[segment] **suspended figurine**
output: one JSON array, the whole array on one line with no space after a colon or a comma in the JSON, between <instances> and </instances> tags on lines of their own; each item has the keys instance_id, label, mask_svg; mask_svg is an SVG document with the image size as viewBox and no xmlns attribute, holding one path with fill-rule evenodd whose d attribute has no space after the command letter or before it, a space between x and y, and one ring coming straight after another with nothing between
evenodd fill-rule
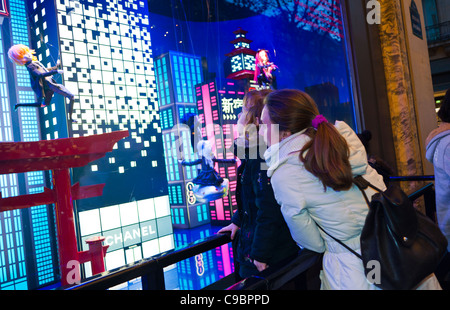
<instances>
[{"instance_id":1,"label":"suspended figurine","mask_svg":"<svg viewBox=\"0 0 450 310\"><path fill-rule=\"evenodd\" d=\"M201 158L191 162L181 161L181 165L190 166L201 164L201 170L198 175L193 181L195 185L193 189L194 196L196 197L198 202L206 202L215 200L226 196L228 192L229 180L221 177L214 169L214 162L229 164L237 163L235 159L216 159L212 151L212 147L210 141L200 140L197 145L198 153Z\"/></svg>"},{"instance_id":2,"label":"suspended figurine","mask_svg":"<svg viewBox=\"0 0 450 310\"><path fill-rule=\"evenodd\" d=\"M257 51L255 56L256 62L254 80L257 81L259 86L264 86L265 88L269 88L276 89L276 76L272 72L278 68L273 62L269 62L269 55L267 50L261 49Z\"/></svg>"},{"instance_id":3,"label":"suspended figurine","mask_svg":"<svg viewBox=\"0 0 450 310\"><path fill-rule=\"evenodd\" d=\"M43 107L49 105L54 93L57 93L69 99L69 121L75 122L72 118L74 99L74 95L61 84L56 84L58 83L51 77L56 74L63 74L63 70L58 69L61 65L60 60L58 60L55 67L45 68L42 63L38 61L35 55L35 51L26 46L21 44L18 44L11 47L8 52L8 56L10 60L20 66L26 66L31 78L31 86L38 99L37 103L29 103L25 104L21 103L15 105L15 109L22 106Z\"/></svg>"}]
</instances>

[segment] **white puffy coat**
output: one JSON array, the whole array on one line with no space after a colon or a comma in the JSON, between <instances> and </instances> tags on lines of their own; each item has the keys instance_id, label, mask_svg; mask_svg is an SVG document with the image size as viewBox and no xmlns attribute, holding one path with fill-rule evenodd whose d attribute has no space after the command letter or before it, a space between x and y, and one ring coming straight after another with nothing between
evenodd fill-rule
<instances>
[{"instance_id":1,"label":"white puffy coat","mask_svg":"<svg viewBox=\"0 0 450 310\"><path fill-rule=\"evenodd\" d=\"M335 191L328 187L325 192L323 185L319 179L306 170L299 158L299 152L310 138L303 131L292 135L267 150L264 156L269 167L268 174L271 180L275 195L293 238L300 246L320 253L324 252L323 263L323 272L321 273L322 289L376 289L376 287L368 282L364 273L362 261L319 229L316 224L320 225L327 232L343 242L360 254L360 236L368 211L368 207L360 191L355 185L348 191ZM349 159L354 176L361 175L374 185L382 190L386 189L381 176L368 165L366 151L354 131L345 122L336 122L335 126L348 143L350 154ZM375 191L369 188L366 192L368 197L374 195ZM432 283L437 283L435 277ZM438 283L436 288L440 288Z\"/></svg>"}]
</instances>

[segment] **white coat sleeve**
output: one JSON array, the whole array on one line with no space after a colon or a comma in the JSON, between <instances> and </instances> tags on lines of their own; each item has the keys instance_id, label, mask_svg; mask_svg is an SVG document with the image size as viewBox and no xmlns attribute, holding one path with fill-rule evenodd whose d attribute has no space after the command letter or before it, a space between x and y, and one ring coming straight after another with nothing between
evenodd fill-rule
<instances>
[{"instance_id":1,"label":"white coat sleeve","mask_svg":"<svg viewBox=\"0 0 450 310\"><path fill-rule=\"evenodd\" d=\"M320 253L325 252L325 246L324 241L320 234L319 229L311 217L306 207L304 196L298 188L300 183L299 177L293 174L290 165L282 165L275 172L272 177L271 181L276 200L280 204L282 213L291 233L292 237L297 244L302 247Z\"/></svg>"}]
</instances>

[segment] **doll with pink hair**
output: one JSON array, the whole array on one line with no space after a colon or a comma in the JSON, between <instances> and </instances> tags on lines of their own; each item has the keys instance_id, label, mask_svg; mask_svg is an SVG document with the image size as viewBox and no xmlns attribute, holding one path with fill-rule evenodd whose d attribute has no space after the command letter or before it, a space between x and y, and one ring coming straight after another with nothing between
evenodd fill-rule
<instances>
[{"instance_id":1,"label":"doll with pink hair","mask_svg":"<svg viewBox=\"0 0 450 310\"><path fill-rule=\"evenodd\" d=\"M265 88L269 88L276 89L276 77L273 73L278 67L274 63L269 61L269 54L267 50L261 49L257 51L255 56L256 60L254 80L257 81L259 86L264 86Z\"/></svg>"},{"instance_id":2,"label":"doll with pink hair","mask_svg":"<svg viewBox=\"0 0 450 310\"><path fill-rule=\"evenodd\" d=\"M44 107L49 105L54 93L57 93L69 99L69 121L75 122L72 118L74 99L74 95L61 84L56 83L56 81L51 77L56 74L63 74L63 70L59 70L60 64L59 59L55 67L49 68L44 67L43 64L38 61L35 55L35 51L26 46L21 44L17 44L12 46L8 51L8 56L11 61L20 66L26 66L31 78L31 86L38 99L37 103L26 103L28 104L21 103L15 105L15 109L22 106Z\"/></svg>"}]
</instances>

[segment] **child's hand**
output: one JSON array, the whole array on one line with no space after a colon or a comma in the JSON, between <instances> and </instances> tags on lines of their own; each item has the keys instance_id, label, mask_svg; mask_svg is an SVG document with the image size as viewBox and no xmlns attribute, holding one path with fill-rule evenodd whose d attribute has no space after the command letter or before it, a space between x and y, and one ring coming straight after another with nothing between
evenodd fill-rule
<instances>
[{"instance_id":1,"label":"child's hand","mask_svg":"<svg viewBox=\"0 0 450 310\"><path fill-rule=\"evenodd\" d=\"M231 232L231 237L230 235L231 240L233 240L237 231L239 230L239 227L233 223L231 223L231 224L225 227L224 227L217 232L218 234L222 234L227 232Z\"/></svg>"},{"instance_id":2,"label":"child's hand","mask_svg":"<svg viewBox=\"0 0 450 310\"><path fill-rule=\"evenodd\" d=\"M266 269L267 267L268 269L268 265L265 263L260 262L256 260L253 260L254 265L255 265L259 272L260 272Z\"/></svg>"}]
</instances>

